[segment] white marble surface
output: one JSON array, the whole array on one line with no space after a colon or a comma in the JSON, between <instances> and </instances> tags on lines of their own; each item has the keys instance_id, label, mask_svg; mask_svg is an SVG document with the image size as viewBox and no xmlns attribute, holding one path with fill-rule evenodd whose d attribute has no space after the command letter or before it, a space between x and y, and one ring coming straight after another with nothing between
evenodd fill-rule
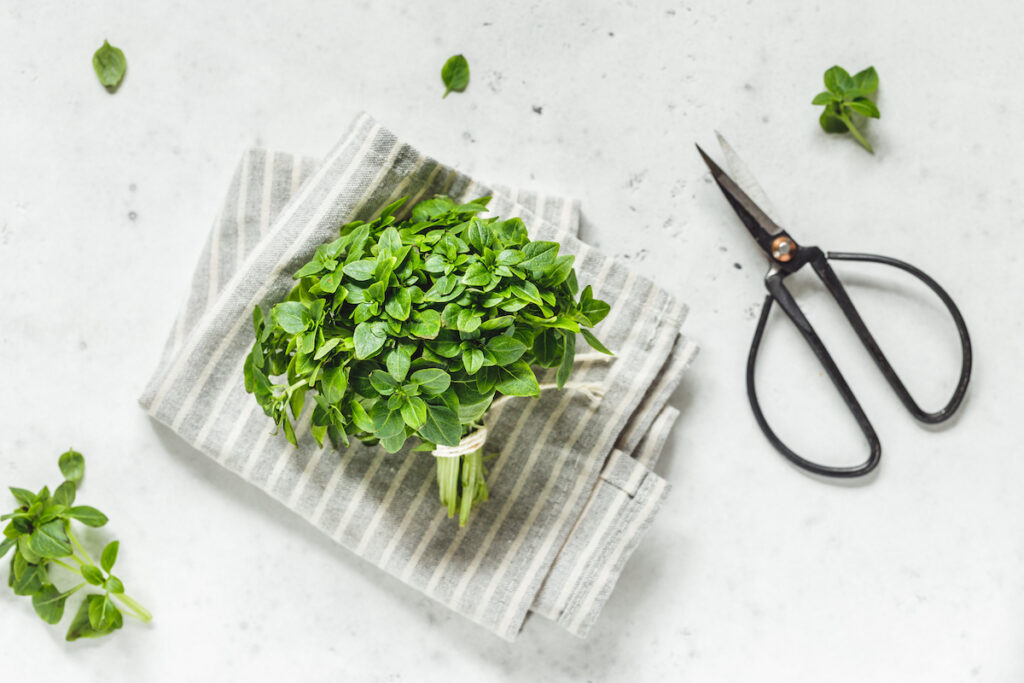
<instances>
[{"instance_id":1,"label":"white marble surface","mask_svg":"<svg viewBox=\"0 0 1024 683\"><path fill-rule=\"evenodd\" d=\"M0 667L12 682L40 669L89 681L354 680L1020 681L1024 676L1024 460L1020 454L1022 180L1024 95L1018 81L1024 8L1015 2L594 2L267 2L10 2L0 7L0 294L0 484L37 486L56 478L55 457L71 443L87 455L90 471L81 497L106 509L113 522L92 540L122 539L122 577L157 617L149 628L132 623L112 640L67 644L20 600L0 591ZM298 518L152 424L136 405L237 157L249 145L321 155L363 108L427 151L480 177L569 193L583 200L587 240L635 264L692 304L687 328L704 350L673 403L684 411L659 470L674 484L673 495L628 567L592 638L581 642L541 619L532 619L516 644L503 643L332 545ZM829 248L874 251L908 259L938 278L959 302L973 333L977 361L969 399L952 429L924 430L907 416L824 296L807 281L802 296L881 434L885 450L879 474L861 487L824 484L796 472L771 450L748 411L743 366L762 293L762 261L700 163L691 143L714 144L713 129L725 133L763 183L793 235ZM958 347L935 303L895 280L879 288L845 268L854 297L912 388L935 404L952 385ZM830 446L856 458L862 445L816 366L786 324L771 328L760 385L771 412L801 444ZM810 102L824 69L837 62L855 69L874 63L881 75L880 120L869 127L878 153L870 157L849 139L821 134ZM105 37L124 49L131 66L121 90L109 96L91 74L90 55ZM456 51L467 54L473 73L468 92L441 100L440 65Z\"/></svg>"}]
</instances>

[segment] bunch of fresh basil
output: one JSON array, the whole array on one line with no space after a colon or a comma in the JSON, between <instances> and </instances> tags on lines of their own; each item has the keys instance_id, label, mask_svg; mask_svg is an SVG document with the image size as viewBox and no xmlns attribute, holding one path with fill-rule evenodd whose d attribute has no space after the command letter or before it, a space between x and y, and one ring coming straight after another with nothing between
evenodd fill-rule
<instances>
[{"instance_id":1,"label":"bunch of fresh basil","mask_svg":"<svg viewBox=\"0 0 1024 683\"><path fill-rule=\"evenodd\" d=\"M395 217L405 198L386 207L374 221L346 223L337 239L318 248L312 260L295 273L298 284L283 301L265 311L257 305L253 317L255 341L244 365L245 386L293 445L296 441L294 425L309 395L314 400L310 430L321 447L326 437L346 447L352 437L397 453L411 436L421 440L416 451L458 446L463 437L482 427L483 417L497 396L537 396L541 389L532 366L557 367L557 386L562 389L572 370L578 332L598 351L611 353L588 331L609 313L609 304L594 298L589 285L580 292L571 255L559 255L559 243L530 240L521 219L479 218L490 198L457 205L449 197L439 196L418 203L404 222ZM473 504L488 497L480 449L462 456L437 458L440 498L452 517L457 507L464 525Z\"/></svg>"}]
</instances>

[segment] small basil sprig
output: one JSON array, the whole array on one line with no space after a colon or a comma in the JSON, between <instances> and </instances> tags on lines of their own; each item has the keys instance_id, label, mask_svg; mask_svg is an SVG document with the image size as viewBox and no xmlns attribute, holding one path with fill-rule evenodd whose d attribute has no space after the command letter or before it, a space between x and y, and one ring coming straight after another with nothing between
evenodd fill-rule
<instances>
[{"instance_id":1,"label":"small basil sprig","mask_svg":"<svg viewBox=\"0 0 1024 683\"><path fill-rule=\"evenodd\" d=\"M856 127L853 118L854 114L872 118L880 118L880 113L876 105L868 96L878 89L879 79L874 67L869 67L851 77L844 69L838 66L834 66L825 72L824 79L826 90L816 95L812 101L812 105L825 105L819 120L822 129L830 133L841 133L849 131L864 148L873 153L873 148Z\"/></svg>"},{"instance_id":2,"label":"small basil sprig","mask_svg":"<svg viewBox=\"0 0 1024 683\"><path fill-rule=\"evenodd\" d=\"M451 91L461 92L464 91L468 84L470 76L468 62L464 56L460 54L449 58L444 65L441 72L441 77L446 88L443 98L447 96Z\"/></svg>"},{"instance_id":3,"label":"small basil sprig","mask_svg":"<svg viewBox=\"0 0 1024 683\"><path fill-rule=\"evenodd\" d=\"M129 614L147 623L152 617L148 611L125 593L122 581L111 573L118 556L119 541L112 541L103 548L98 567L73 532L71 526L72 519L89 527L101 527L108 521L106 515L92 506L74 505L78 488L84 475L84 457L72 449L60 456L58 464L65 479L52 493L46 486L37 493L14 487L9 488L18 504L14 511L0 517L8 522L0 542L0 558L13 549L8 584L16 595L31 597L35 611L46 623L56 624L63 618L67 598L89 585L99 588L102 592L89 594L81 604L66 634L67 641L104 636L122 627L123 618L119 602ZM60 589L50 580L51 563L77 575L84 580L69 589Z\"/></svg>"},{"instance_id":4,"label":"small basil sprig","mask_svg":"<svg viewBox=\"0 0 1024 683\"><path fill-rule=\"evenodd\" d=\"M283 301L266 310L257 306L253 313L255 341L244 365L245 387L291 443L296 444L294 425L310 396L315 403L311 412L311 432L322 446L326 437L347 447L351 437L395 453L412 437L423 443L416 450L433 450L439 445L453 447L482 424L485 414L497 396L537 396L541 389L532 366L557 367L556 382L561 389L572 371L578 333L597 351L610 353L589 330L609 313L608 304L594 297L590 285L579 291L572 255L560 255L558 242L530 240L521 219L480 218L489 197L459 205L444 195L417 203L406 221L395 218L405 199L391 204L372 222L342 225L338 239L318 247L311 261L294 273L299 282ZM465 456L436 458L441 502L452 517L459 508L460 524L465 524L473 504L487 498L481 450Z\"/></svg>"}]
</instances>

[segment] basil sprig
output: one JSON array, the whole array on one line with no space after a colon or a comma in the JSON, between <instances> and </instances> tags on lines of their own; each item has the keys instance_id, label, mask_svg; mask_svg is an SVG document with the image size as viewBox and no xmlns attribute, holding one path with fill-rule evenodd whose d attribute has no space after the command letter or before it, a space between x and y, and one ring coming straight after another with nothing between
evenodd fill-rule
<instances>
[{"instance_id":1,"label":"basil sprig","mask_svg":"<svg viewBox=\"0 0 1024 683\"><path fill-rule=\"evenodd\" d=\"M109 519L93 506L75 505L76 494L84 473L84 457L72 449L60 456L58 465L66 480L52 492L45 486L37 493L15 487L9 488L19 505L11 512L0 517L7 522L0 545L0 558L13 549L8 584L16 595L30 597L37 615L51 625L62 620L67 599L90 584L100 590L85 596L65 635L67 640L101 637L121 628L123 624L122 610L147 623L152 617L148 611L125 593L123 582L111 572L118 556L119 541L111 541L102 551L98 566L93 560L72 531L72 519L90 527L102 527ZM67 590L56 587L50 576L51 565L57 565L83 580Z\"/></svg>"},{"instance_id":2,"label":"basil sprig","mask_svg":"<svg viewBox=\"0 0 1024 683\"><path fill-rule=\"evenodd\" d=\"M395 454L412 437L422 442L415 450L433 450L439 445L453 447L482 424L483 417L497 396L537 396L541 390L533 366L557 367L557 388L563 388L572 371L578 332L594 349L611 354L589 330L609 313L609 304L595 298L589 285L580 293L571 255L560 255L558 242L530 240L521 219L480 218L489 197L459 205L444 195L417 203L406 221L395 218L405 198L386 207L374 221L342 225L339 238L318 248L311 261L294 273L299 282L283 301L266 310L258 305L253 312L255 341L244 365L245 387L291 443L296 444L295 424L308 398L312 398L311 433L322 447L326 438L347 447L352 437ZM437 459L441 500L452 517L457 507L463 525L474 503L487 499L481 451L466 456Z\"/></svg>"},{"instance_id":3,"label":"basil sprig","mask_svg":"<svg viewBox=\"0 0 1024 683\"><path fill-rule=\"evenodd\" d=\"M812 101L812 105L825 105L819 119L820 126L828 133L838 133L849 132L864 148L873 154L873 149L855 124L855 117L880 118L880 113L874 102L868 97L878 89L879 79L875 67L869 67L851 76L842 67L834 66L824 73L824 82L826 90L816 95Z\"/></svg>"}]
</instances>

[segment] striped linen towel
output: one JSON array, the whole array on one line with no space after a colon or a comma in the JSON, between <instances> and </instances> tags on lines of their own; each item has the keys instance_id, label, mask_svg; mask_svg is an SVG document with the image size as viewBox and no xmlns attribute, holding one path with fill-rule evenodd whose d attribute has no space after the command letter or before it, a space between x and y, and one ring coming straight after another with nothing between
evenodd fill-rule
<instances>
[{"instance_id":1,"label":"striped linen towel","mask_svg":"<svg viewBox=\"0 0 1024 683\"><path fill-rule=\"evenodd\" d=\"M697 349L678 333L686 310L681 302L616 261L578 240L579 208L575 201L481 184L417 152L364 113L322 162L261 150L246 151L217 218L160 361L140 400L146 410L194 447L267 492L359 556L508 640L514 640L531 612L550 618L581 638L589 631L630 555L651 522L670 486L651 470L678 412L665 404ZM407 206L440 192L459 201L490 194L493 215L522 218L532 238L558 240L564 253L574 253L580 283L590 283L612 311L596 332L616 354L614 361L580 363L572 379L601 384L605 396L596 404L579 391L545 392L539 398L510 400L490 412L487 451L500 453L487 474L491 500L475 508L469 524L461 530L438 504L432 457L423 453L389 454L356 441L349 449L318 448L309 433L310 401L297 423L298 450L285 441L243 386L242 364L252 342L251 315L254 304L269 305L283 298L293 284L292 274L347 221L371 218L394 198L409 195Z\"/></svg>"}]
</instances>

